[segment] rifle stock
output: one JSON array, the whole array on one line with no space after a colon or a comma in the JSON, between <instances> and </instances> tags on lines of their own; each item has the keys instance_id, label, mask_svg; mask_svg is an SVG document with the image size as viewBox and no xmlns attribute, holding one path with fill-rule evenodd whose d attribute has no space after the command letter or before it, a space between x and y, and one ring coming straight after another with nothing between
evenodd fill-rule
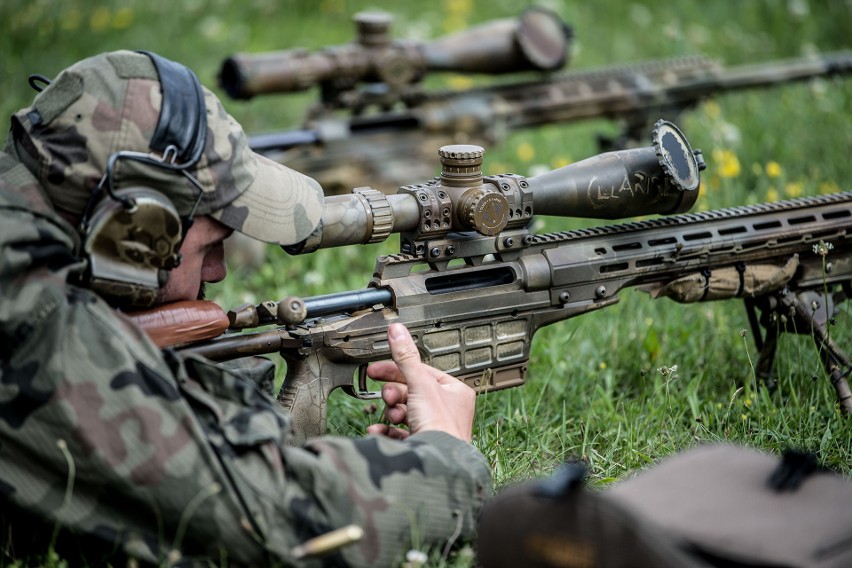
<instances>
[{"instance_id":1,"label":"rifle stock","mask_svg":"<svg viewBox=\"0 0 852 568\"><path fill-rule=\"evenodd\" d=\"M360 398L371 398L363 371L369 362L390 358L386 332L391 321L408 326L425 362L464 381L480 393L521 385L526 381L531 341L539 328L616 304L623 289L636 288L685 301L742 297L762 313L764 328L778 330L778 314L790 312L790 307L818 305L814 310L800 310L798 331L806 330L819 338L838 303L849 293L852 280L852 245L848 231L852 217L852 192L698 213L676 215L576 231L536 235L529 232L529 217L492 235L472 227L451 227L435 236L416 232L433 216L424 207L418 228L401 234L403 253L378 257L373 277L365 289L305 299L293 298L243 306L228 313L232 331L214 340L184 346L181 351L218 359L279 352L288 365L280 400L291 410L296 428L304 438L325 432L327 396L338 387ZM441 177L416 188L435 195L465 188L500 194L503 188L482 189L491 182L471 172L470 154L451 149ZM852 410L852 396L842 376L851 366L843 353L827 339L819 342L839 400L847 411ZM695 175L693 192L698 190L698 156L683 139L667 151L694 158ZM774 339L768 335L761 362L770 373ZM455 211L463 206L466 192L457 191L446 206ZM667 179L663 163L645 174ZM688 295L673 290L672 282L692 288ZM825 243L832 243L831 262L825 265ZM611 182L621 188L635 171ZM562 177L564 192L579 191ZM658 182L658 189L676 185L672 180ZM519 186L535 179L513 178ZM734 283L718 283L733 274ZM533 192L541 185L526 183ZM240 331L267 326L263 331Z\"/></svg>"}]
</instances>

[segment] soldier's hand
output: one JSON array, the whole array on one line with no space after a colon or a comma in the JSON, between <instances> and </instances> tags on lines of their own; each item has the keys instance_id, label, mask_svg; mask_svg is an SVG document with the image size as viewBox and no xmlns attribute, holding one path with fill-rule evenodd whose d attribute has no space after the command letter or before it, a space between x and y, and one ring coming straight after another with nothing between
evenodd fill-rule
<instances>
[{"instance_id":1,"label":"soldier's hand","mask_svg":"<svg viewBox=\"0 0 852 568\"><path fill-rule=\"evenodd\" d=\"M385 382L382 389L382 397L386 405L385 416L391 424L406 424L409 430L383 424L375 424L368 427L368 433L385 435L393 438L404 439L410 434L428 430L443 431L468 442L471 441L476 396L474 390L459 380L426 364L422 363L416 345L404 325L397 323L389 325L388 338L393 360L373 363L368 366L367 373L373 379Z\"/></svg>"}]
</instances>

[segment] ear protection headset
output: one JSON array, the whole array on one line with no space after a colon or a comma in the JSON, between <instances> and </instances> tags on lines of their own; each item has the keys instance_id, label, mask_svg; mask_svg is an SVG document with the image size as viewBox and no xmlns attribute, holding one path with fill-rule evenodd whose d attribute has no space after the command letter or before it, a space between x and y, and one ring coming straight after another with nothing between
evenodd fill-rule
<instances>
[{"instance_id":1,"label":"ear protection headset","mask_svg":"<svg viewBox=\"0 0 852 568\"><path fill-rule=\"evenodd\" d=\"M162 105L155 132L150 142L151 153L118 150L110 156L103 176L85 208L79 227L82 240L82 256L87 262L83 283L117 307L149 307L154 303L161 287L166 283L168 272L180 264L180 249L204 190L190 171L200 160L208 132L203 90L195 74L186 67L150 52L141 51L152 60L160 80L162 91ZM188 216L181 217L172 203L164 194L149 187L116 188L113 181L115 167L118 160L131 160L183 174L198 190L198 197Z\"/></svg>"}]
</instances>

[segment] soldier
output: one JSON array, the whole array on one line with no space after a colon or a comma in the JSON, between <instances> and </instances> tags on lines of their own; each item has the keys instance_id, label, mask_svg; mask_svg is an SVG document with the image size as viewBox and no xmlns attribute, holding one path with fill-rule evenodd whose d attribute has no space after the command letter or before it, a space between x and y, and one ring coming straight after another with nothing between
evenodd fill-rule
<instances>
[{"instance_id":1,"label":"soldier","mask_svg":"<svg viewBox=\"0 0 852 568\"><path fill-rule=\"evenodd\" d=\"M161 350L124 314L135 308L203 297L203 284L225 278L222 243L233 230L269 243L292 244L307 237L321 217L322 191L316 182L250 151L244 132L187 68L150 53L120 51L93 56L66 69L37 95L32 106L15 113L0 164L0 513L3 518L4 562L53 544L72 563L82 555L90 566L123 559L155 563L207 560L217 564L294 564L305 552L304 542L349 526L349 543L316 560L308 554L305 565L385 566L396 562L412 544L445 546L472 535L478 510L490 492L490 475L484 457L470 444L475 394L464 384L421 363L408 331L398 324L388 330L394 361L371 365L369 374L382 382L388 420L409 429L376 424L364 438L320 437L294 447L288 415L258 385L269 379L270 365L254 366L245 374L198 357L179 358L172 350Z\"/></svg>"}]
</instances>

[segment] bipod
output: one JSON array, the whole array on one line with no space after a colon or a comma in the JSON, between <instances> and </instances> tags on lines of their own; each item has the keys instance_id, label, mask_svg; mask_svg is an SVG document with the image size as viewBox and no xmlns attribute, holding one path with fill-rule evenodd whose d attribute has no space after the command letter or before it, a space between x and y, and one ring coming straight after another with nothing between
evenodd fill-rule
<instances>
[{"instance_id":1,"label":"bipod","mask_svg":"<svg viewBox=\"0 0 852 568\"><path fill-rule=\"evenodd\" d=\"M745 299L746 308L756 347L760 352L756 371L758 376L772 390L776 386L773 370L779 333L786 332L811 335L817 344L822 364L836 393L838 403L846 413L852 414L852 393L846 379L852 370L852 361L830 336L827 326L832 325L838 304L847 299L847 291L844 287L832 293L810 290L793 292L785 288L775 294ZM756 307L761 309L761 318L757 318Z\"/></svg>"}]
</instances>

